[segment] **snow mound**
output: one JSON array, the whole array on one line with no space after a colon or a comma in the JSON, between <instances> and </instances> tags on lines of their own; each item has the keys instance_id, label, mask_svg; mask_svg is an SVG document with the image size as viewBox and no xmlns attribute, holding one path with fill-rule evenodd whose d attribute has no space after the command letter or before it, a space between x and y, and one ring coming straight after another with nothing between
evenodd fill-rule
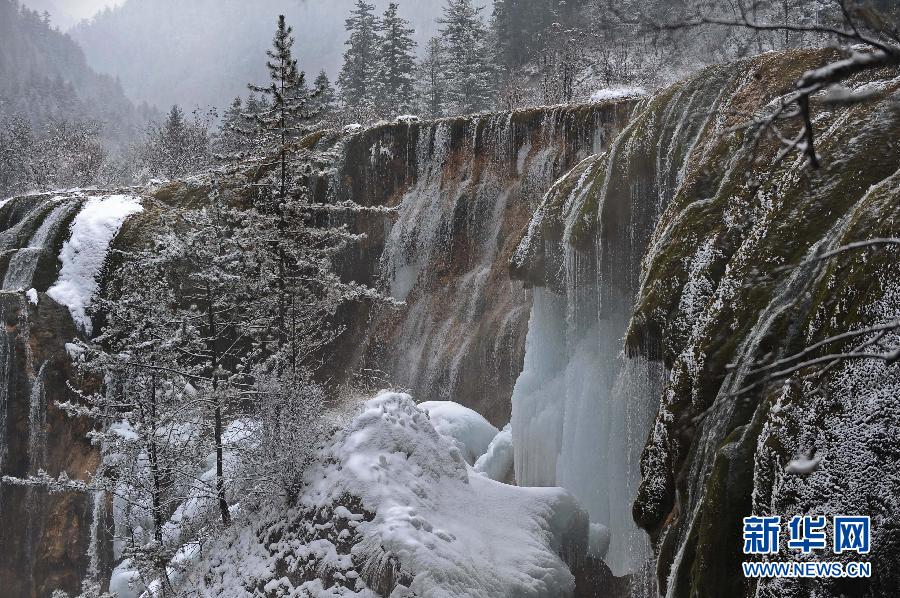
<instances>
[{"instance_id":1,"label":"snow mound","mask_svg":"<svg viewBox=\"0 0 900 598\"><path fill-rule=\"evenodd\" d=\"M474 470L495 481L504 482L514 477L514 452L511 423L506 425L494 438L483 455L475 462Z\"/></svg>"},{"instance_id":2,"label":"snow mound","mask_svg":"<svg viewBox=\"0 0 900 598\"><path fill-rule=\"evenodd\" d=\"M260 596L390 596L494 598L554 598L572 595L575 581L566 563L584 559L588 545L588 516L567 491L559 488L519 488L492 481L469 468L454 441L435 430L430 419L407 394L383 393L367 403L346 429L337 433L308 474L308 486L295 510L277 510L231 530L189 576L199 595Z\"/></svg>"},{"instance_id":3,"label":"snow mound","mask_svg":"<svg viewBox=\"0 0 900 598\"><path fill-rule=\"evenodd\" d=\"M57 281L46 293L59 303L68 307L76 324L90 337L93 326L85 311L99 285L97 278L105 261L110 244L128 217L143 210L137 197L122 195L112 195L104 197L92 197L87 200L72 224L70 238L64 243L60 256L62 267Z\"/></svg>"},{"instance_id":4,"label":"snow mound","mask_svg":"<svg viewBox=\"0 0 900 598\"><path fill-rule=\"evenodd\" d=\"M590 98L592 102L598 102L612 100L632 98L639 97L643 97L647 95L647 91L641 87L613 87L600 89L594 92Z\"/></svg>"},{"instance_id":5,"label":"snow mound","mask_svg":"<svg viewBox=\"0 0 900 598\"><path fill-rule=\"evenodd\" d=\"M472 464L487 451L489 446L499 431L477 412L452 401L430 401L419 404L419 408L426 412L432 424L437 432L452 439L468 464Z\"/></svg>"}]
</instances>

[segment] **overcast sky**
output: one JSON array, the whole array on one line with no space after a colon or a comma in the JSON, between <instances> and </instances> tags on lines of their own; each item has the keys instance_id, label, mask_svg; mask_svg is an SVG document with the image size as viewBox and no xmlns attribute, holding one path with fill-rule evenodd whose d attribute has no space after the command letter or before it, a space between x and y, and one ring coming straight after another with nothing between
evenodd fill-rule
<instances>
[{"instance_id":1,"label":"overcast sky","mask_svg":"<svg viewBox=\"0 0 900 598\"><path fill-rule=\"evenodd\" d=\"M47 10L52 16L52 22L64 31L81 20L92 16L104 7L118 5L122 0L22 0L22 3L34 9L41 11Z\"/></svg>"}]
</instances>

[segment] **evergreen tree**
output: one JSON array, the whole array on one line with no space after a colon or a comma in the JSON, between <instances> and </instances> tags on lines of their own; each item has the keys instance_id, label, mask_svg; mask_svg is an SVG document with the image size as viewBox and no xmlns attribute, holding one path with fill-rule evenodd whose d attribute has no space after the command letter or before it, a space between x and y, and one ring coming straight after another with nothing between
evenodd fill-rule
<instances>
[{"instance_id":1,"label":"evergreen tree","mask_svg":"<svg viewBox=\"0 0 900 598\"><path fill-rule=\"evenodd\" d=\"M287 196L290 183L289 160L290 144L310 131L311 113L315 94L310 92L305 83L305 74L299 70L292 53L294 42L292 28L287 25L284 15L280 14L272 49L267 51L270 82L267 86L249 85L252 91L262 94L264 99L257 112L250 115L252 127L244 131L245 135L258 139L267 151L266 162L277 167L278 183L275 197L276 203L284 200Z\"/></svg>"},{"instance_id":2,"label":"evergreen tree","mask_svg":"<svg viewBox=\"0 0 900 598\"><path fill-rule=\"evenodd\" d=\"M320 115L323 119L327 120L331 118L336 110L336 93L324 68L316 78L314 82L314 88L318 94L316 105Z\"/></svg>"},{"instance_id":3,"label":"evergreen tree","mask_svg":"<svg viewBox=\"0 0 900 598\"><path fill-rule=\"evenodd\" d=\"M378 58L377 83L378 87L377 104L379 111L383 114L397 114L409 111L413 105L415 60L414 51L416 44L412 37L414 30L405 19L399 16L397 3L391 2L384 14L381 22Z\"/></svg>"},{"instance_id":4,"label":"evergreen tree","mask_svg":"<svg viewBox=\"0 0 900 598\"><path fill-rule=\"evenodd\" d=\"M445 89L444 68L444 53L440 37L432 37L426 47L425 52L417 67L418 73L417 95L422 112L432 119L444 116Z\"/></svg>"},{"instance_id":5,"label":"evergreen tree","mask_svg":"<svg viewBox=\"0 0 900 598\"><path fill-rule=\"evenodd\" d=\"M373 75L377 64L379 43L378 30L378 21L374 13L374 5L367 3L363 0L357 0L345 24L349 37L345 43L348 47L344 55L344 63L337 82L341 86L344 102L351 108L365 109L373 105L374 81Z\"/></svg>"},{"instance_id":6,"label":"evergreen tree","mask_svg":"<svg viewBox=\"0 0 900 598\"><path fill-rule=\"evenodd\" d=\"M485 110L491 106L491 66L487 59L488 54L487 31L480 14L482 8L473 6L473 0L448 0L443 16L438 22L442 27L440 31L446 58L446 104L449 112L459 114L468 114Z\"/></svg>"},{"instance_id":7,"label":"evergreen tree","mask_svg":"<svg viewBox=\"0 0 900 598\"><path fill-rule=\"evenodd\" d=\"M138 164L146 170L149 176L175 179L198 172L210 165L210 143L207 123L202 120L196 112L193 121L187 120L182 109L174 104L162 124L152 123L148 126L144 143L137 148Z\"/></svg>"}]
</instances>

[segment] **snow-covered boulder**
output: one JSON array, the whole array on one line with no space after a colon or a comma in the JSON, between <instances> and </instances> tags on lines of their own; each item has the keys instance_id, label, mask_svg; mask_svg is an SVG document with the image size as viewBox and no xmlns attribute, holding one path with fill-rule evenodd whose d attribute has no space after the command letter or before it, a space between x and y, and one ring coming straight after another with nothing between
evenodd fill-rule
<instances>
[{"instance_id":1,"label":"snow-covered boulder","mask_svg":"<svg viewBox=\"0 0 900 598\"><path fill-rule=\"evenodd\" d=\"M452 439L463 455L467 463L471 465L488 450L489 445L500 431L492 425L481 415L473 410L451 401L430 401L419 404L419 408L426 412L432 424L437 432Z\"/></svg>"},{"instance_id":2,"label":"snow-covered boulder","mask_svg":"<svg viewBox=\"0 0 900 598\"><path fill-rule=\"evenodd\" d=\"M474 465L475 470L493 480L501 482L514 481L514 452L511 423L506 425L494 438L483 455L478 458Z\"/></svg>"},{"instance_id":3,"label":"snow-covered boulder","mask_svg":"<svg viewBox=\"0 0 900 598\"><path fill-rule=\"evenodd\" d=\"M206 555L189 576L190 589L202 595L259 596L313 595L318 596L390 596L496 598L553 598L571 596L575 582L567 564L583 560L588 548L588 516L571 494L561 488L520 488L495 482L469 468L454 441L436 430L432 419L406 394L384 393L366 403L361 413L323 449L319 463L309 472L308 487L295 510L276 510L236 526L203 551Z\"/></svg>"}]
</instances>

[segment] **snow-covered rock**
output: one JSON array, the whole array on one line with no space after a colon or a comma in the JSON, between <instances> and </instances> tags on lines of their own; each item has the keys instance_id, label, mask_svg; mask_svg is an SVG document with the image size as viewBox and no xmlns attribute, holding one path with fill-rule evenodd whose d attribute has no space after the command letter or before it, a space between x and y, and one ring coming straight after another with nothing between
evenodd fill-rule
<instances>
[{"instance_id":1,"label":"snow-covered rock","mask_svg":"<svg viewBox=\"0 0 900 598\"><path fill-rule=\"evenodd\" d=\"M309 472L309 485L295 510L277 510L234 529L205 550L206 555L186 579L201 595L260 596L314 595L319 596L390 596L494 598L498 597L553 598L572 595L575 581L564 558L573 563L585 557L588 545L588 516L569 493L559 488L519 488L498 483L472 471L453 440L440 433L408 394L384 393L366 403L361 413L324 449L318 464Z\"/></svg>"},{"instance_id":2,"label":"snow-covered rock","mask_svg":"<svg viewBox=\"0 0 900 598\"><path fill-rule=\"evenodd\" d=\"M432 424L437 432L452 439L461 452L467 463L472 464L487 451L489 446L499 431L477 412L452 401L430 401L419 404L419 408L426 412Z\"/></svg>"}]
</instances>

